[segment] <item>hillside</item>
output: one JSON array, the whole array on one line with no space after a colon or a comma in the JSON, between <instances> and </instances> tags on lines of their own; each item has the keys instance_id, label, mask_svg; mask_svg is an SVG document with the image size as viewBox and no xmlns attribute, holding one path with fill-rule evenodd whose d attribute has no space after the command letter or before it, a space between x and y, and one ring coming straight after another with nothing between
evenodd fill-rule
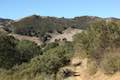
<instances>
[{"instance_id":1,"label":"hillside","mask_svg":"<svg viewBox=\"0 0 120 80\"><path fill-rule=\"evenodd\" d=\"M42 45L42 41L40 41L40 39L36 37L32 37L23 35L15 34L7 34L11 36L12 36L21 41L23 40L27 40L35 43L39 45Z\"/></svg>"},{"instance_id":2,"label":"hillside","mask_svg":"<svg viewBox=\"0 0 120 80\"><path fill-rule=\"evenodd\" d=\"M49 33L53 33L58 32L56 33L61 33L66 29L70 27L72 28L83 29L84 29L89 25L95 22L95 21L102 20L104 19L97 17L86 16L78 17L77 17L69 19L65 18L47 17L37 16L38 15L34 15L32 16L26 17L17 21L16 21L11 24L13 32L17 34L32 36L36 36L41 38L43 41L46 40L44 41L48 40L46 38L50 36L51 35L46 34Z\"/></svg>"},{"instance_id":3,"label":"hillside","mask_svg":"<svg viewBox=\"0 0 120 80\"><path fill-rule=\"evenodd\" d=\"M1 19L1 21L0 22L5 25L7 25L3 27L6 31L11 32L15 34L17 34L29 36L33 36L37 37L43 42L49 41L49 39L50 39L56 35L57 36L56 34L63 34L65 30L69 28L80 29L84 30L90 25L96 22L97 21L120 21L120 19L114 18L102 18L94 16L84 16L72 18L63 18L65 17L61 18L54 17L44 16L33 15L31 16L25 17L21 19L13 21L14 20L6 19ZM54 35L51 35L52 34Z\"/></svg>"},{"instance_id":4,"label":"hillside","mask_svg":"<svg viewBox=\"0 0 120 80\"><path fill-rule=\"evenodd\" d=\"M49 42L62 41L66 40L67 41L73 41L73 37L74 35L82 32L82 30L73 28L69 28L67 29L62 32L62 34L58 33L57 34L53 33L49 35L51 35L51 40L50 38Z\"/></svg>"},{"instance_id":5,"label":"hillside","mask_svg":"<svg viewBox=\"0 0 120 80\"><path fill-rule=\"evenodd\" d=\"M120 20L116 18L102 18L91 16L87 16L77 17L70 19L63 18L49 17L45 17L34 15L33 16L29 16L16 21L9 21L11 22L4 20L7 22L1 21L2 28L1 26L0 29L0 80L119 80L120 78L120 24Z\"/></svg>"},{"instance_id":6,"label":"hillside","mask_svg":"<svg viewBox=\"0 0 120 80\"><path fill-rule=\"evenodd\" d=\"M0 18L0 25L2 26L6 26L10 24L12 23L10 22L14 21L10 19L6 19Z\"/></svg>"}]
</instances>

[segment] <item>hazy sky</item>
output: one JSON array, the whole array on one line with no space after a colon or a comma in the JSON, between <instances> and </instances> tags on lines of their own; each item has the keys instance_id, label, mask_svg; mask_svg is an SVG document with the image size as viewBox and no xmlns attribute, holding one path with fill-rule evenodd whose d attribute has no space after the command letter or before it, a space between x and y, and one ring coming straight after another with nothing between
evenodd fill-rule
<instances>
[{"instance_id":1,"label":"hazy sky","mask_svg":"<svg viewBox=\"0 0 120 80\"><path fill-rule=\"evenodd\" d=\"M43 16L51 16L62 17L66 17L71 18L69 17L79 16L88 15L92 16L109 17L119 17L120 19L120 0L0 0L0 17L5 18L17 19L21 18L25 16L29 16L30 15L35 14Z\"/></svg>"}]
</instances>

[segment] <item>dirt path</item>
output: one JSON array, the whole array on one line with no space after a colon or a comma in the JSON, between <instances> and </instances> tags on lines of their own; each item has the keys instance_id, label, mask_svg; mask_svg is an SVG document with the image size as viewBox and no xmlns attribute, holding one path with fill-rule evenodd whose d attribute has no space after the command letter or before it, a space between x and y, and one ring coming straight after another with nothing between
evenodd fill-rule
<instances>
[{"instance_id":1,"label":"dirt path","mask_svg":"<svg viewBox=\"0 0 120 80\"><path fill-rule=\"evenodd\" d=\"M117 73L113 75L105 75L103 72L99 71L94 75L89 75L87 69L87 61L89 60L85 59L79 59L79 57L76 57L71 60L71 65L75 73L76 71L76 74L74 74L78 76L74 76L69 77L66 79L64 80L120 80L120 72ZM78 64L81 63L81 65L75 65Z\"/></svg>"}]
</instances>

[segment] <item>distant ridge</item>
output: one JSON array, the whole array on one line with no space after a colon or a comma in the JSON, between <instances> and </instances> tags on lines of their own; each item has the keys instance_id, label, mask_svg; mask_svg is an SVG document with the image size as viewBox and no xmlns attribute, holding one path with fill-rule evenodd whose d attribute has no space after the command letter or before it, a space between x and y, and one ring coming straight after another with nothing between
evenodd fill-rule
<instances>
[{"instance_id":1,"label":"distant ridge","mask_svg":"<svg viewBox=\"0 0 120 80\"><path fill-rule=\"evenodd\" d=\"M71 28L80 29L84 30L85 29L89 26L97 21L119 21L120 23L120 19L118 18L112 18L114 17L107 18L103 18L95 16L80 16L72 18L66 18L62 17L60 18L56 17L44 16L34 15L30 15L32 16L29 16L22 18L18 20L4 19L0 18L0 26L4 28L7 31L11 32L15 34L26 35L24 36L29 36L33 37L31 36L39 37L42 41L46 41L52 37L50 34L53 33L51 34L55 34L57 33L62 34L66 29Z\"/></svg>"}]
</instances>

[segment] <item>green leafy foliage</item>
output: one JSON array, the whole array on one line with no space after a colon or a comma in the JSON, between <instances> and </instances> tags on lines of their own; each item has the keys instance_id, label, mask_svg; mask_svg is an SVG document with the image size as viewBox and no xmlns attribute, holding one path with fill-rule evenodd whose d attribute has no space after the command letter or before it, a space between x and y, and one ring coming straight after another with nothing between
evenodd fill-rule
<instances>
[{"instance_id":1,"label":"green leafy foliage","mask_svg":"<svg viewBox=\"0 0 120 80\"><path fill-rule=\"evenodd\" d=\"M33 62L31 63L37 63L35 67L38 71L39 69L39 72L47 74L53 74L57 73L57 72L61 66L62 68L63 66L68 64L69 62L69 60L72 54L72 52L68 51L69 46L68 48L66 48L63 46L58 46L58 47L51 49L45 52L42 56L37 57L31 61Z\"/></svg>"},{"instance_id":2,"label":"green leafy foliage","mask_svg":"<svg viewBox=\"0 0 120 80\"><path fill-rule=\"evenodd\" d=\"M119 43L118 43L120 39L120 29L119 24L118 24L114 22L110 22L108 23L99 21L93 24L89 27L88 28L87 30L81 33L76 35L74 39L75 46L79 47L87 53L89 57L92 57L97 59L101 57L103 54L105 50L105 49L115 47L120 47Z\"/></svg>"},{"instance_id":3,"label":"green leafy foliage","mask_svg":"<svg viewBox=\"0 0 120 80\"><path fill-rule=\"evenodd\" d=\"M68 43L52 48L43 53L43 55L40 55L33 58L30 62L22 64L23 65L16 66L11 69L8 71L4 71L4 73L0 74L1 78L0 79L1 79L5 78L3 79L5 80L9 79L10 80L21 80L25 79L30 80L47 80L45 79L52 80L56 80L57 74L57 73L61 67L65 66L65 65L69 64L70 58L72 57L73 53L73 48L72 44L68 42ZM4 75L5 76L7 77L4 78ZM2 74L3 76L1 76Z\"/></svg>"},{"instance_id":4,"label":"green leafy foliage","mask_svg":"<svg viewBox=\"0 0 120 80\"><path fill-rule=\"evenodd\" d=\"M55 42L51 42L53 43L49 43L45 45L43 51L46 52L48 50L56 47L60 45L59 44Z\"/></svg>"},{"instance_id":5,"label":"green leafy foliage","mask_svg":"<svg viewBox=\"0 0 120 80\"><path fill-rule=\"evenodd\" d=\"M42 54L42 52L40 46L39 46L36 44L30 41L22 40L24 41L19 41L16 47L20 54L20 59L21 57L22 62L27 62L34 57L38 55Z\"/></svg>"},{"instance_id":6,"label":"green leafy foliage","mask_svg":"<svg viewBox=\"0 0 120 80\"><path fill-rule=\"evenodd\" d=\"M16 54L17 52L15 46L16 48L16 39L15 41L14 37L9 36L5 34L0 34L0 68L4 68L8 69L12 67L17 64L19 64L19 58L18 60L19 54L20 53Z\"/></svg>"},{"instance_id":7,"label":"green leafy foliage","mask_svg":"<svg viewBox=\"0 0 120 80\"><path fill-rule=\"evenodd\" d=\"M119 52L116 56L115 52L111 51L114 49L119 49L120 47L120 43L119 45L120 39L120 26L119 22L109 21L111 22L103 22L99 21L93 24L90 27L89 26L87 30L81 33L76 35L74 38L75 47L78 47L86 53L84 54L88 53L87 54L86 58L87 57L93 60L92 62L96 61L96 64L94 65L95 67L97 63L97 67L101 67L102 65L102 69L106 72L104 73L113 73L119 71L120 69ZM94 72L93 70L95 70L94 68L92 71ZM90 66L92 67L93 66L89 65ZM109 54L110 53L112 54Z\"/></svg>"},{"instance_id":8,"label":"green leafy foliage","mask_svg":"<svg viewBox=\"0 0 120 80\"><path fill-rule=\"evenodd\" d=\"M15 38L4 33L0 33L0 68L9 69L11 69L13 66L23 64L21 63L30 61L30 59L38 55L42 54L41 48L36 44L32 42L28 41L20 41L15 39Z\"/></svg>"}]
</instances>

